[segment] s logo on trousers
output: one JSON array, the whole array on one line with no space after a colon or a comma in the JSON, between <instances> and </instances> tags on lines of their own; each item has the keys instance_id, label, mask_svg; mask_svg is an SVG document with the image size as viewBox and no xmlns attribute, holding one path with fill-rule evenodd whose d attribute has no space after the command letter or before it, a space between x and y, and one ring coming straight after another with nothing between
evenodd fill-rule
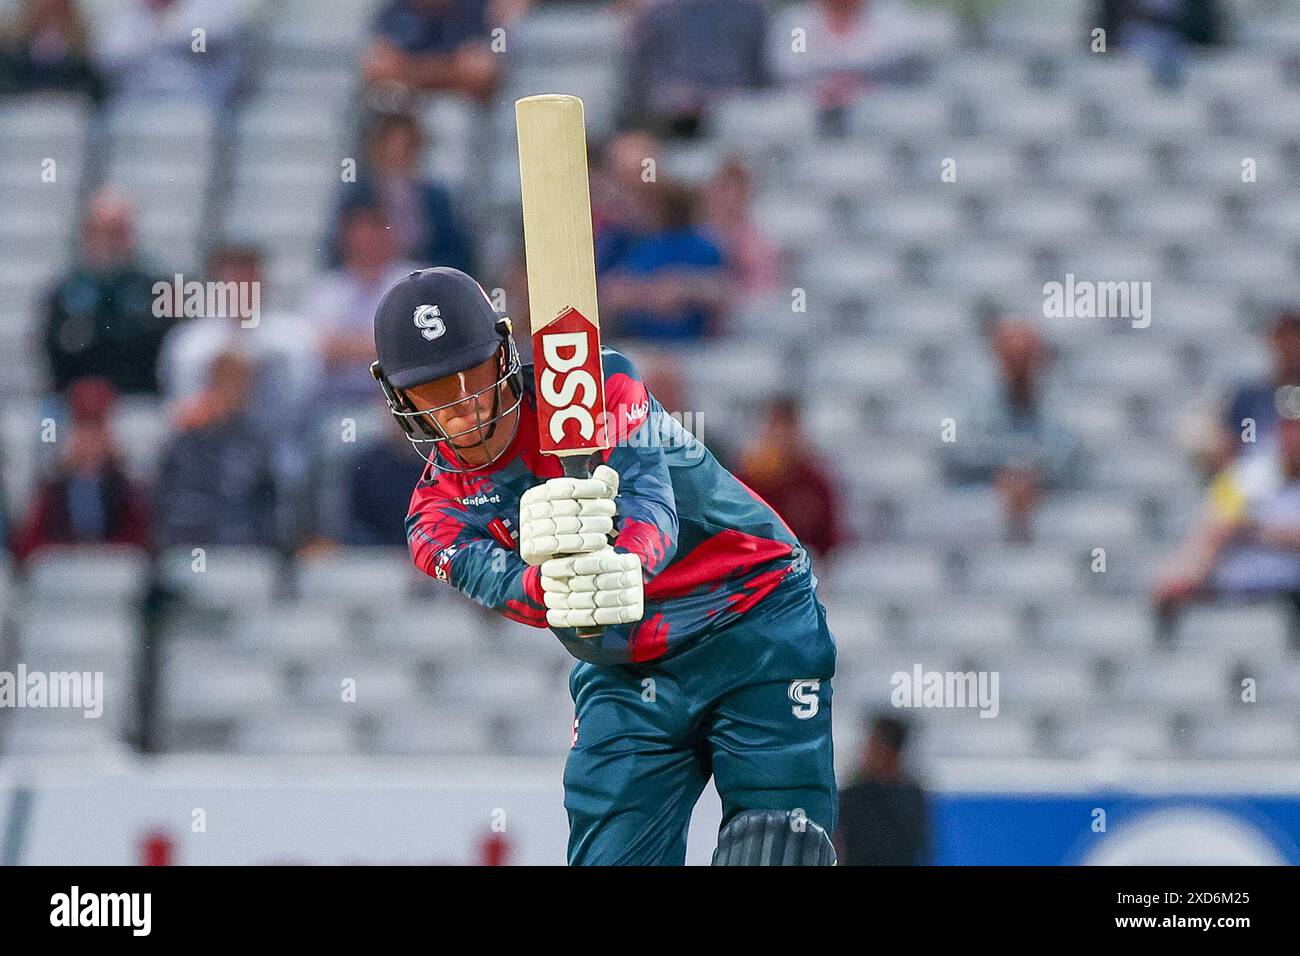
<instances>
[{"instance_id":1,"label":"s logo on trousers","mask_svg":"<svg viewBox=\"0 0 1300 956\"><path fill-rule=\"evenodd\" d=\"M818 713L819 707L818 693L820 689L820 681L816 679L793 680L789 686L788 695L789 699L796 704L791 709L794 716L798 719L810 719Z\"/></svg>"}]
</instances>

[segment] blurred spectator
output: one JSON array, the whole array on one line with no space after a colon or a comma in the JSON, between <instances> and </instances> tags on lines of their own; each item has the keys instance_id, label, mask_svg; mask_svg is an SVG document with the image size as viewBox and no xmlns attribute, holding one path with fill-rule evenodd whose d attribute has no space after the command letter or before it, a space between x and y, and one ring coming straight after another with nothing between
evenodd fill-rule
<instances>
[{"instance_id":1,"label":"blurred spectator","mask_svg":"<svg viewBox=\"0 0 1300 956\"><path fill-rule=\"evenodd\" d=\"M97 48L98 65L109 80L113 100L149 97L169 97L198 100L216 108L224 106L235 93L241 75L245 35L253 5L229 0L129 0L115 8Z\"/></svg>"},{"instance_id":2,"label":"blurred spectator","mask_svg":"<svg viewBox=\"0 0 1300 956\"><path fill-rule=\"evenodd\" d=\"M777 247L755 224L750 214L751 180L749 172L741 161L733 159L725 163L710 180L703 193L704 221L723 249L728 271L739 291L747 295L770 293L778 288L780 277L779 253Z\"/></svg>"},{"instance_id":3,"label":"blurred spectator","mask_svg":"<svg viewBox=\"0 0 1300 956\"><path fill-rule=\"evenodd\" d=\"M1215 45L1221 41L1221 17L1216 0L1100 0L1096 16L1107 37L1110 47L1134 51L1148 61L1157 82L1172 86L1181 81L1183 65L1191 45Z\"/></svg>"},{"instance_id":4,"label":"blurred spectator","mask_svg":"<svg viewBox=\"0 0 1300 956\"><path fill-rule=\"evenodd\" d=\"M59 92L84 94L97 103L103 95L103 83L90 61L89 28L74 0L21 0L0 32L0 93Z\"/></svg>"},{"instance_id":5,"label":"blurred spectator","mask_svg":"<svg viewBox=\"0 0 1300 956\"><path fill-rule=\"evenodd\" d=\"M716 333L730 298L730 286L726 280L722 250L695 224L694 195L685 187L663 180L650 192L655 206L654 230L631 241L622 255L609 264L601 281L601 308L613 324L613 336L650 341L680 343L691 342Z\"/></svg>"},{"instance_id":6,"label":"blurred spectator","mask_svg":"<svg viewBox=\"0 0 1300 956\"><path fill-rule=\"evenodd\" d=\"M421 267L413 263L399 260L396 253L395 239L383 210L376 206L354 206L343 214L340 234L342 265L313 282L300 310L320 338L324 364L323 399L331 403L349 403L373 397L375 384L368 371L369 364L374 360L373 315L379 300L391 285L404 275Z\"/></svg>"},{"instance_id":7,"label":"blurred spectator","mask_svg":"<svg viewBox=\"0 0 1300 956\"><path fill-rule=\"evenodd\" d=\"M841 541L841 530L839 526L840 498L834 484L804 433L797 405L792 397L779 397L770 405L759 437L741 452L737 477L773 507L804 545L818 558L829 554Z\"/></svg>"},{"instance_id":8,"label":"blurred spectator","mask_svg":"<svg viewBox=\"0 0 1300 956\"><path fill-rule=\"evenodd\" d=\"M1286 310L1278 315L1270 331L1269 344L1273 362L1272 374L1259 380L1241 383L1229 402L1222 420L1217 449L1211 462L1211 470L1217 471L1240 454L1268 446L1275 438L1280 418L1278 408L1279 389L1288 388L1300 390L1300 312ZM1253 444L1245 440L1247 435L1253 438Z\"/></svg>"},{"instance_id":9,"label":"blurred spectator","mask_svg":"<svg viewBox=\"0 0 1300 956\"><path fill-rule=\"evenodd\" d=\"M909 776L905 769L905 753L910 727L897 717L881 714L872 720L855 779L839 793L839 823L835 838L839 864L844 865L910 866L930 864L930 822L926 795L922 787Z\"/></svg>"},{"instance_id":10,"label":"blurred spectator","mask_svg":"<svg viewBox=\"0 0 1300 956\"><path fill-rule=\"evenodd\" d=\"M107 379L94 377L79 380L68 389L69 421L61 459L54 474L40 483L25 526L18 534L14 546L15 556L24 561L43 546L94 543L121 544L147 548L149 544L148 510L144 494L126 477L108 420L117 394Z\"/></svg>"},{"instance_id":11,"label":"blurred spectator","mask_svg":"<svg viewBox=\"0 0 1300 956\"><path fill-rule=\"evenodd\" d=\"M997 322L992 335L992 346L1000 374L997 382L973 400L968 414L958 419L955 441L946 446L945 469L950 481L960 484L992 484L1001 499L1006 517L1008 538L1017 542L1031 539L1033 517L1045 490L1067 487L1077 481L1083 464L1082 445L1044 396L1041 378L1047 352L1036 328L1026 320L1006 316Z\"/></svg>"},{"instance_id":12,"label":"blurred spectator","mask_svg":"<svg viewBox=\"0 0 1300 956\"><path fill-rule=\"evenodd\" d=\"M655 226L656 206L654 192L656 188L661 146L655 138L642 131L630 131L615 136L599 151L592 168L591 187L597 274L602 274L623 256L636 240L650 233Z\"/></svg>"},{"instance_id":13,"label":"blurred spectator","mask_svg":"<svg viewBox=\"0 0 1300 956\"><path fill-rule=\"evenodd\" d=\"M779 28L773 30L773 70L784 86L807 91L812 97L826 132L843 133L846 110L877 83L905 81L913 74L920 39L943 32L938 16L891 0L815 0L793 4L782 11Z\"/></svg>"},{"instance_id":14,"label":"blurred spectator","mask_svg":"<svg viewBox=\"0 0 1300 956\"><path fill-rule=\"evenodd\" d=\"M767 11L760 0L661 0L635 12L628 37L628 65L626 117L662 136L695 136L703 113L713 102L739 90L752 90L767 86Z\"/></svg>"},{"instance_id":15,"label":"blurred spectator","mask_svg":"<svg viewBox=\"0 0 1300 956\"><path fill-rule=\"evenodd\" d=\"M501 59L490 49L489 0L388 0L373 21L371 44L362 57L361 70L364 81L374 88L392 87L454 92L483 103L489 102L499 83Z\"/></svg>"},{"instance_id":16,"label":"blurred spectator","mask_svg":"<svg viewBox=\"0 0 1300 956\"><path fill-rule=\"evenodd\" d=\"M1211 484L1206 515L1158 576L1154 594L1156 609L1167 618L1191 601L1225 598L1259 598L1282 594L1291 597L1300 610L1300 420L1288 416L1277 423L1276 439L1267 452L1239 458L1228 466Z\"/></svg>"},{"instance_id":17,"label":"blurred spectator","mask_svg":"<svg viewBox=\"0 0 1300 956\"><path fill-rule=\"evenodd\" d=\"M251 421L246 410L252 386L252 370L248 360L229 351L213 359L209 387L177 413L177 432L163 451L155 493L158 547L165 548L177 546L242 545L269 546L278 543L275 486L271 447Z\"/></svg>"},{"instance_id":18,"label":"blurred spectator","mask_svg":"<svg viewBox=\"0 0 1300 956\"><path fill-rule=\"evenodd\" d=\"M397 254L425 266L451 266L471 274L475 273L474 255L472 239L445 186L422 177L419 159L423 148L422 133L417 119L407 114L382 114L373 124L367 133L366 152L368 165L362 169L356 182L345 184L340 205L340 218L357 206L377 206L383 209L394 234ZM331 240L332 263L337 264L341 257L337 232Z\"/></svg>"},{"instance_id":19,"label":"blurred spectator","mask_svg":"<svg viewBox=\"0 0 1300 956\"><path fill-rule=\"evenodd\" d=\"M47 297L44 345L56 390L62 390L76 378L93 375L105 376L120 392L149 393L156 391L155 368L160 345L173 320L154 315L154 278L139 265L134 253L133 216L129 202L110 188L103 188L91 200L84 222L81 260Z\"/></svg>"},{"instance_id":20,"label":"blurred spectator","mask_svg":"<svg viewBox=\"0 0 1300 956\"><path fill-rule=\"evenodd\" d=\"M316 329L295 315L280 313L263 314L260 309L263 269L261 253L254 248L236 245L218 247L210 256L209 279L230 289L258 290L255 301L247 291L226 300L244 305L257 301L257 315L243 314L251 309L232 309L230 314L186 318L175 325L164 340L159 361L158 377L164 398L175 407L191 401L208 389L213 361L222 353L237 352L252 362L253 385L249 413L268 436L284 438L300 435L306 408L320 383L321 365Z\"/></svg>"},{"instance_id":21,"label":"blurred spectator","mask_svg":"<svg viewBox=\"0 0 1300 956\"><path fill-rule=\"evenodd\" d=\"M407 543L405 524L413 488L423 473L425 465L400 429L385 422L383 439L366 446L358 453L349 472L347 497L348 521L345 543L355 545L388 545L405 547Z\"/></svg>"}]
</instances>

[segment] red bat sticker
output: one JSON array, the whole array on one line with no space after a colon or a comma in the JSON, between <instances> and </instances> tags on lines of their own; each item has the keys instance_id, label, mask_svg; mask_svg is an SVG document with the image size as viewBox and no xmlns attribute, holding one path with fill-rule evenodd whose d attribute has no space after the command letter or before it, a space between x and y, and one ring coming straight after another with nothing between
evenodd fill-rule
<instances>
[{"instance_id":1,"label":"red bat sticker","mask_svg":"<svg viewBox=\"0 0 1300 956\"><path fill-rule=\"evenodd\" d=\"M540 450L545 453L575 450L591 450L607 448L605 402L598 329L577 310L570 308L558 318L533 334L533 345L536 392L538 399Z\"/></svg>"}]
</instances>

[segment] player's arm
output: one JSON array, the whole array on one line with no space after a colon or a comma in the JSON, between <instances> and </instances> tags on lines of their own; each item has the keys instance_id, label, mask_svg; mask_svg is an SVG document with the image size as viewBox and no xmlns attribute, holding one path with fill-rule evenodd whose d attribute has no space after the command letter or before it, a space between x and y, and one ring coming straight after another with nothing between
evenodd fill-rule
<instances>
[{"instance_id":1,"label":"player's arm","mask_svg":"<svg viewBox=\"0 0 1300 956\"><path fill-rule=\"evenodd\" d=\"M529 567L515 552L504 547L489 537L481 537L460 520L464 517L450 510L432 510L413 514L408 521L408 541L413 561L420 570L434 578L448 583L479 604L502 614L509 619L536 627L547 627L546 614L539 567Z\"/></svg>"},{"instance_id":2,"label":"player's arm","mask_svg":"<svg viewBox=\"0 0 1300 956\"><path fill-rule=\"evenodd\" d=\"M643 432L651 427L648 392L631 362L619 353L606 352L603 358L606 370L606 404L614 429L614 446L601 454L601 460L619 474L617 505L615 551L635 554L640 558L644 579L648 582L668 564L676 552L679 529L677 510L667 457L661 440Z\"/></svg>"}]
</instances>

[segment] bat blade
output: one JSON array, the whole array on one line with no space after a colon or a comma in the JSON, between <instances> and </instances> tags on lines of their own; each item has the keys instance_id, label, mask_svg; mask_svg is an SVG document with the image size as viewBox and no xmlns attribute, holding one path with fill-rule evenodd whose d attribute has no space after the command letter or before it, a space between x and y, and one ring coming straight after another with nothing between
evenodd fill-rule
<instances>
[{"instance_id":1,"label":"bat blade","mask_svg":"<svg viewBox=\"0 0 1300 956\"><path fill-rule=\"evenodd\" d=\"M583 103L577 96L545 93L516 101L516 112L530 317L542 452L563 457L566 473L586 474L583 464L591 453L608 447L594 252Z\"/></svg>"}]
</instances>

